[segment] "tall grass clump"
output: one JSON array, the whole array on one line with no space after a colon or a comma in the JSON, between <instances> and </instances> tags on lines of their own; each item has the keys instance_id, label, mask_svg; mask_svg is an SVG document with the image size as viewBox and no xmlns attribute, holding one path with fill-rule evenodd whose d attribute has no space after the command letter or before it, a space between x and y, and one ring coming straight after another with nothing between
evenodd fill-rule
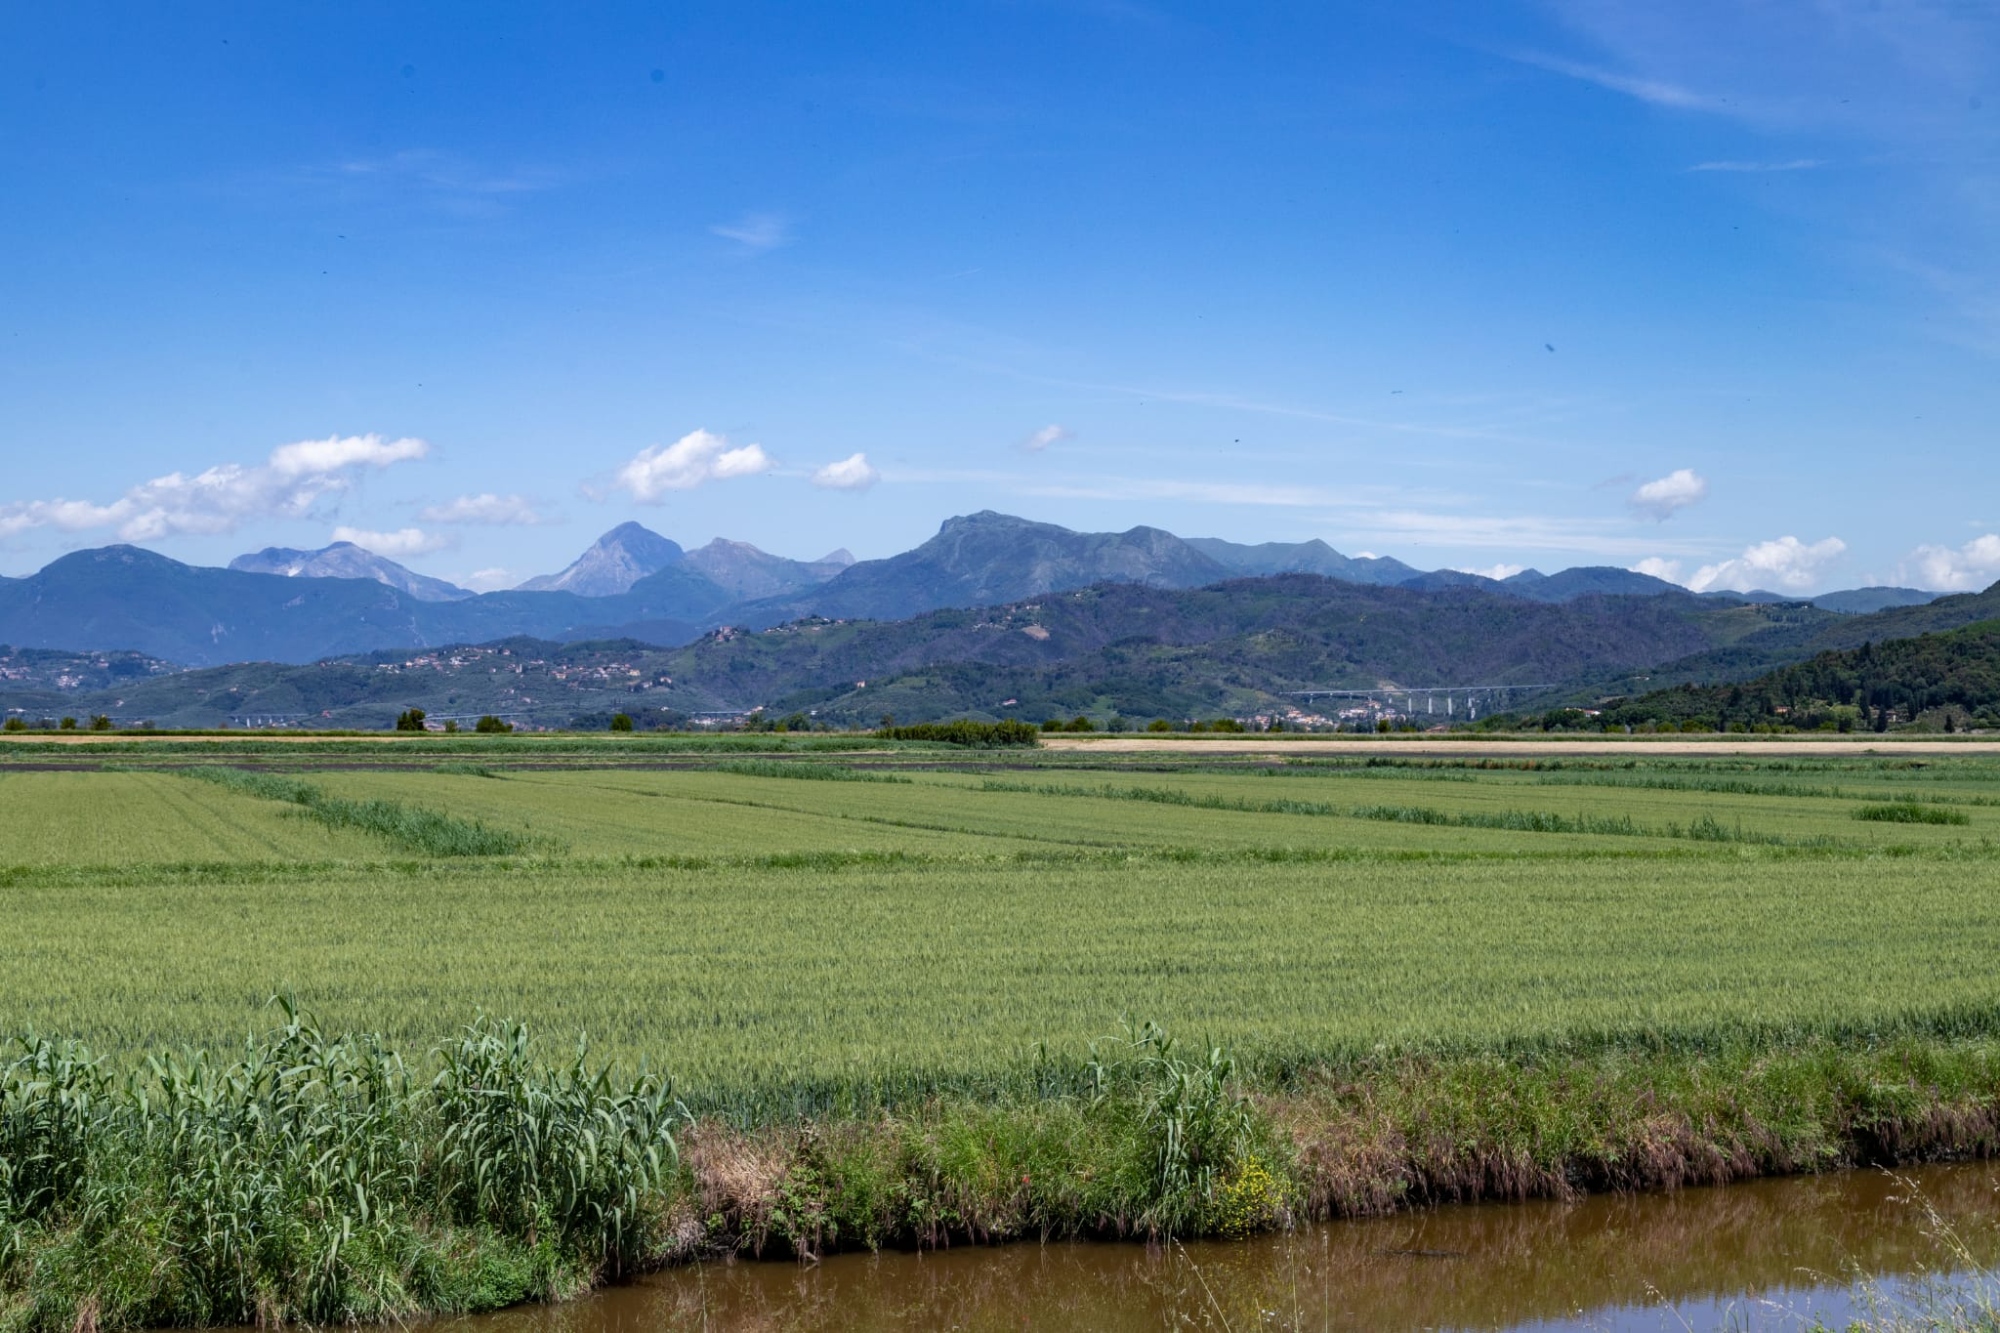
<instances>
[{"instance_id":1,"label":"tall grass clump","mask_svg":"<svg viewBox=\"0 0 2000 1333\"><path fill-rule=\"evenodd\" d=\"M438 1076L427 1083L374 1038L326 1034L307 1016L288 1006L283 1024L225 1063L198 1051L151 1058L144 1070L117 1081L81 1047L25 1035L0 1074L0 1329L19 1330L233 1324L346 1323L488 1308L572 1293L657 1258L665 1236L663 1188L678 1165L674 1130L681 1113L665 1082L646 1074L622 1084L577 1059L552 1071L531 1063L523 1029L481 1022L437 1052Z\"/></svg>"},{"instance_id":2,"label":"tall grass clump","mask_svg":"<svg viewBox=\"0 0 2000 1333\"><path fill-rule=\"evenodd\" d=\"M1147 1235L1240 1234L1270 1226L1285 1210L1285 1195L1272 1171L1276 1154L1264 1122L1239 1087L1235 1062L1221 1047L1210 1047L1191 1057L1181 1055L1168 1035L1150 1023L1111 1042L1093 1043L1087 1073L1090 1088L1089 1115L1110 1131L1114 1180L1134 1205L1136 1228Z\"/></svg>"},{"instance_id":3,"label":"tall grass clump","mask_svg":"<svg viewBox=\"0 0 2000 1333\"><path fill-rule=\"evenodd\" d=\"M427 856L444 857L512 855L553 848L551 841L420 808L382 799L357 801L331 796L315 785L299 779L220 766L204 766L184 770L185 775L216 783L245 795L296 805L302 814L332 828L350 828L380 836L408 851Z\"/></svg>"},{"instance_id":4,"label":"tall grass clump","mask_svg":"<svg viewBox=\"0 0 2000 1333\"><path fill-rule=\"evenodd\" d=\"M1861 821L1963 826L1970 822L1969 816L1963 811L1944 806L1923 804L1912 800L1900 800L1892 802L1859 807L1853 813L1854 818Z\"/></svg>"}]
</instances>

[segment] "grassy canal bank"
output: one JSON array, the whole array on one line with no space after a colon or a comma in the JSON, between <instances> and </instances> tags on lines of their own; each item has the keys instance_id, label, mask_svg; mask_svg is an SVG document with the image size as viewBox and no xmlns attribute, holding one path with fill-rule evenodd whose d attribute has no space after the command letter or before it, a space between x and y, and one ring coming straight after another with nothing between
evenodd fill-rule
<instances>
[{"instance_id":1,"label":"grassy canal bank","mask_svg":"<svg viewBox=\"0 0 2000 1333\"><path fill-rule=\"evenodd\" d=\"M384 1319L568 1296L636 1271L719 1253L784 1255L1060 1236L1225 1235L1450 1200L1554 1197L1994 1152L2000 1145L2000 763L1982 756L1633 757L1429 759L740 752L534 767L497 745L474 760L409 744L327 762L247 743L201 781L180 752L0 771L0 890L10 931L0 1028L26 1034L0 1057L0 1329Z\"/></svg>"},{"instance_id":2,"label":"grassy canal bank","mask_svg":"<svg viewBox=\"0 0 2000 1333\"><path fill-rule=\"evenodd\" d=\"M716 1255L817 1256L844 1249L942 1246L1072 1237L1240 1236L1293 1223L1442 1202L1570 1197L1581 1192L1719 1183L1767 1174L1989 1154L2000 1144L2000 1042L1910 1038L1864 1048L1828 1042L1704 1054L1605 1050L1571 1057L1397 1059L1299 1071L1286 1087L1260 1089L1218 1051L1182 1050L1150 1029L1100 1044L1089 1063L1039 1069L1036 1093L991 1099L940 1098L851 1117L745 1126L692 1115L660 1078L536 1061L521 1029L485 1023L413 1064L371 1039L325 1035L305 1015L293 1015L229 1061L182 1053L121 1080L76 1046L42 1041L16 1046L0 1084L0 1327L11 1330L382 1321L576 1296L605 1281Z\"/></svg>"}]
</instances>

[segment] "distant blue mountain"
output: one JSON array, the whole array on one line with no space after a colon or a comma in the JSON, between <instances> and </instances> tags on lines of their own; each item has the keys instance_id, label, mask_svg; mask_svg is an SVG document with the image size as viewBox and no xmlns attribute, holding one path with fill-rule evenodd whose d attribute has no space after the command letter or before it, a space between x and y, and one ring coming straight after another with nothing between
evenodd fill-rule
<instances>
[{"instance_id":1,"label":"distant blue mountain","mask_svg":"<svg viewBox=\"0 0 2000 1333\"><path fill-rule=\"evenodd\" d=\"M1322 542L1241 544L1139 527L1120 533L1087 533L988 511L947 520L931 540L891 558L853 563L842 551L814 563L790 560L720 539L692 553L635 523L615 527L565 570L517 590L474 595L349 546L306 552L274 548L238 560L232 569L197 568L129 545L72 553L26 578L0 580L0 642L28 648L134 651L193 666L249 661L304 662L365 651L491 641L520 634L555 641L625 636L673 647L723 623L759 628L808 617L895 622L936 610L1009 604L1106 583L1187 590L1229 581L1314 574L1350 585L1398 586L1416 593L1472 589L1519 602L1562 603L1588 596L1687 598L1687 590L1649 576L1611 567L1581 567L1547 575L1528 570L1502 581L1452 570L1421 572L1390 558L1345 556ZM1875 587L1821 596L1816 606L1849 614L1930 601L1930 593ZM1796 599L1755 592L1705 595L1706 602L1788 602Z\"/></svg>"}]
</instances>

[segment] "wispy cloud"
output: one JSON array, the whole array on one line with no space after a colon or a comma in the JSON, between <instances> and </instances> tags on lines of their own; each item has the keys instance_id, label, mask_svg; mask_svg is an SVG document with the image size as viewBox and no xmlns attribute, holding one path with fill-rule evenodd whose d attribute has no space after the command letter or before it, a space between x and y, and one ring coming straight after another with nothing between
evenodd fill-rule
<instances>
[{"instance_id":1,"label":"wispy cloud","mask_svg":"<svg viewBox=\"0 0 2000 1333\"><path fill-rule=\"evenodd\" d=\"M1025 452L1040 453L1057 443L1072 438L1074 433L1068 428L1059 424L1049 424L1032 432L1022 440L1020 446Z\"/></svg>"},{"instance_id":2,"label":"wispy cloud","mask_svg":"<svg viewBox=\"0 0 2000 1333\"><path fill-rule=\"evenodd\" d=\"M1697 164L1688 168L1690 172L1756 173L1774 173L1812 170L1826 166L1827 162L1823 159L1799 158L1782 161L1750 161L1730 160L1710 161Z\"/></svg>"},{"instance_id":3,"label":"wispy cloud","mask_svg":"<svg viewBox=\"0 0 2000 1333\"><path fill-rule=\"evenodd\" d=\"M848 491L865 491L881 480L881 473L868 462L865 452L857 452L844 459L824 465L811 475L811 483L818 488Z\"/></svg>"},{"instance_id":4,"label":"wispy cloud","mask_svg":"<svg viewBox=\"0 0 2000 1333\"><path fill-rule=\"evenodd\" d=\"M1337 520L1349 535L1380 540L1384 544L1460 547L1514 552L1534 551L1614 557L1636 557L1661 550L1661 542L1622 531L1623 525L1604 520L1541 515L1507 515L1443 513L1412 508L1343 515ZM1692 541L1671 543L1668 548L1697 555L1702 547Z\"/></svg>"},{"instance_id":5,"label":"wispy cloud","mask_svg":"<svg viewBox=\"0 0 2000 1333\"><path fill-rule=\"evenodd\" d=\"M1124 499L1153 499L1227 505L1291 507L1322 507L1338 500L1332 493L1313 487L1207 480L1180 480L1129 478L1101 478L1048 482L1020 478L1017 493L1048 498L1109 500Z\"/></svg>"},{"instance_id":6,"label":"wispy cloud","mask_svg":"<svg viewBox=\"0 0 2000 1333\"><path fill-rule=\"evenodd\" d=\"M347 542L381 556L393 559L405 558L434 552L452 545L452 539L444 534L427 533L418 528L409 527L391 531L375 531L339 525L332 531L333 542Z\"/></svg>"},{"instance_id":7,"label":"wispy cloud","mask_svg":"<svg viewBox=\"0 0 2000 1333\"><path fill-rule=\"evenodd\" d=\"M789 221L781 215L773 213L751 213L732 223L712 225L709 229L712 234L734 242L753 253L761 253L789 244L792 238Z\"/></svg>"},{"instance_id":8,"label":"wispy cloud","mask_svg":"<svg viewBox=\"0 0 2000 1333\"><path fill-rule=\"evenodd\" d=\"M1714 111L1724 108L1728 100L1699 92L1667 80L1622 72L1535 51L1512 52L1510 57L1518 62L1571 78L1587 82L1650 104L1684 110Z\"/></svg>"},{"instance_id":9,"label":"wispy cloud","mask_svg":"<svg viewBox=\"0 0 2000 1333\"><path fill-rule=\"evenodd\" d=\"M757 443L733 448L725 437L698 428L669 445L653 445L637 454L619 470L612 486L626 491L641 503L658 503L668 492L689 490L710 482L755 475L769 471L777 465Z\"/></svg>"},{"instance_id":10,"label":"wispy cloud","mask_svg":"<svg viewBox=\"0 0 2000 1333\"><path fill-rule=\"evenodd\" d=\"M506 526L527 526L541 524L545 519L528 500L518 495L499 495L492 492L460 496L444 504L428 506L419 512L419 519L430 523Z\"/></svg>"},{"instance_id":11,"label":"wispy cloud","mask_svg":"<svg viewBox=\"0 0 2000 1333\"><path fill-rule=\"evenodd\" d=\"M296 442L275 448L262 465L220 464L193 475L173 472L130 487L118 498L105 503L61 498L0 503L0 539L43 527L68 532L111 529L124 541L144 541L185 534L223 534L259 518L305 516L319 500L349 489L356 473L422 457L429 451L425 440L411 438L388 440L373 434Z\"/></svg>"},{"instance_id":12,"label":"wispy cloud","mask_svg":"<svg viewBox=\"0 0 2000 1333\"><path fill-rule=\"evenodd\" d=\"M275 172L261 172L230 178L225 187L260 198L338 206L366 203L416 205L435 212L471 218L490 218L534 194L558 187L566 179L562 173L542 167L496 168L459 155L430 149L412 148L381 155L316 163Z\"/></svg>"},{"instance_id":13,"label":"wispy cloud","mask_svg":"<svg viewBox=\"0 0 2000 1333\"><path fill-rule=\"evenodd\" d=\"M378 181L440 193L489 196L517 195L550 188L557 180L553 173L543 170L492 171L456 155L427 149L407 149L381 157L349 159L333 167L317 169L324 175L354 181Z\"/></svg>"},{"instance_id":14,"label":"wispy cloud","mask_svg":"<svg viewBox=\"0 0 2000 1333\"><path fill-rule=\"evenodd\" d=\"M1692 539L1663 542L1656 537L1631 533L1628 520L1455 512L1425 506L1446 497L1389 487L1332 487L1213 479L1175 479L1111 476L1042 477L997 470L898 471L898 482L976 483L992 490L1035 498L1105 501L1153 500L1197 504L1319 511L1327 528L1345 542L1365 541L1391 547L1459 547L1516 553L1534 551L1631 558L1667 553L1695 557L1712 552L1712 545Z\"/></svg>"}]
</instances>

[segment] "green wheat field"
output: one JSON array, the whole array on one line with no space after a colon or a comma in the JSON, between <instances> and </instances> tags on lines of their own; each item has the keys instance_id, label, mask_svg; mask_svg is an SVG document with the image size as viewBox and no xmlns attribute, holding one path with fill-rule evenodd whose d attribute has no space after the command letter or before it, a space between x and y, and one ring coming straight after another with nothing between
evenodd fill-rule
<instances>
[{"instance_id":1,"label":"green wheat field","mask_svg":"<svg viewBox=\"0 0 2000 1333\"><path fill-rule=\"evenodd\" d=\"M1228 1045L1254 1070L1386 1051L1724 1044L1744 1038L2000 1033L2000 761L1974 757L1414 761L974 753L922 747L857 754L441 742L335 748L163 746L0 763L0 1027L78 1037L114 1054L187 1044L230 1049L273 1022L270 996L292 994L331 1027L378 1031L406 1050L429 1047L480 1015L526 1020L552 1050L586 1037L596 1055L669 1072L692 1100L842 1095L1026 1076L1043 1057L1074 1059L1126 1020Z\"/></svg>"}]
</instances>

